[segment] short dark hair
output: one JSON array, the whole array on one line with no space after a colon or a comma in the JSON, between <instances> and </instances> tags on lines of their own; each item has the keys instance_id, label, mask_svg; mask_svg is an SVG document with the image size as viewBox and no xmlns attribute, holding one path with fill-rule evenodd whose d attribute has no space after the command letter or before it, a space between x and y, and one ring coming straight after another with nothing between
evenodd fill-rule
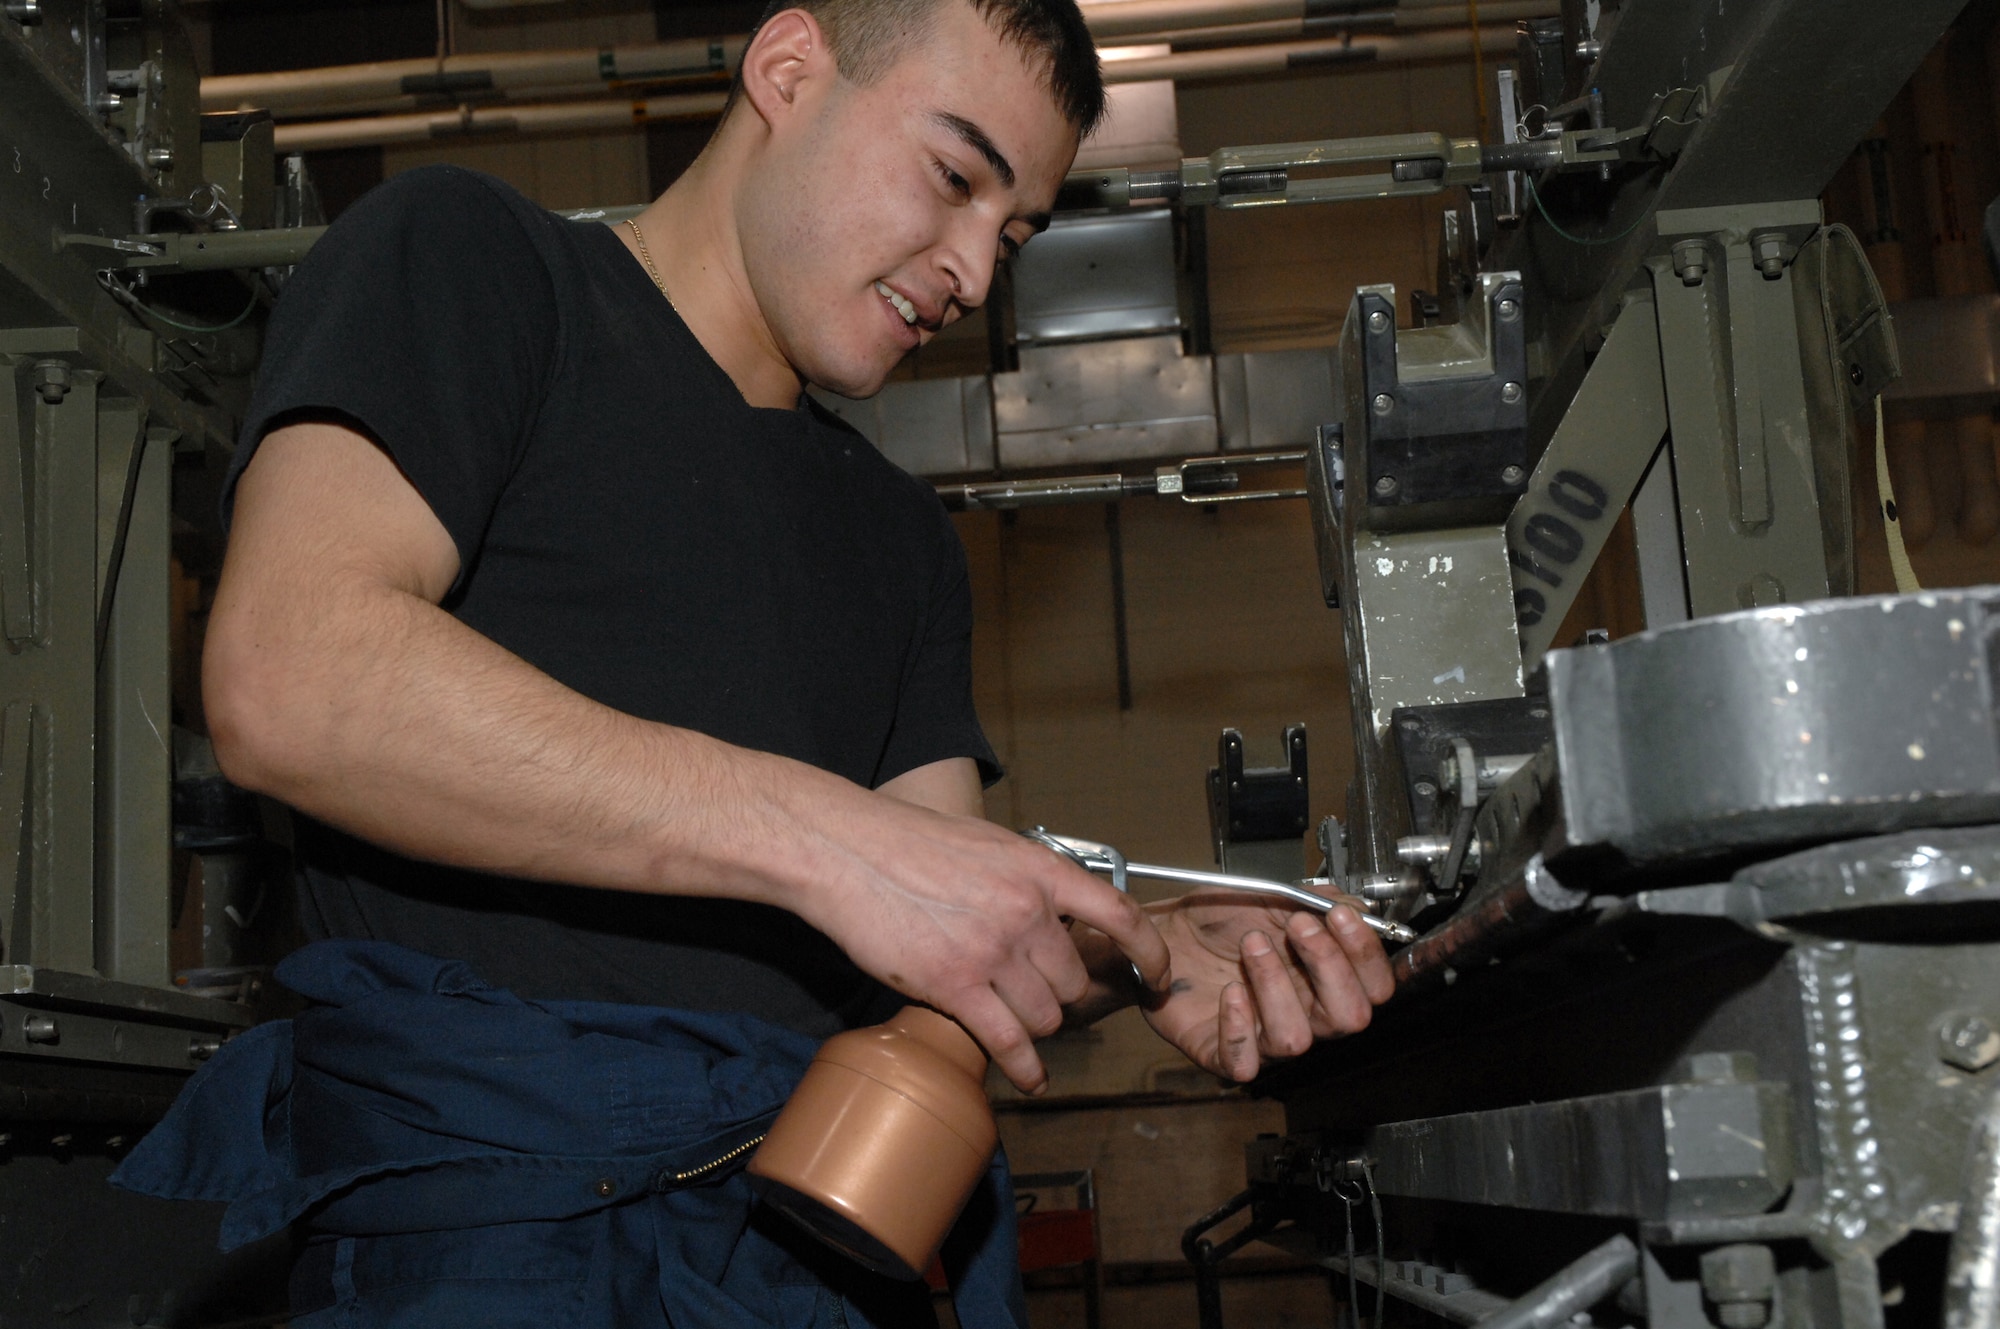
<instances>
[{"instance_id":1,"label":"short dark hair","mask_svg":"<svg viewBox=\"0 0 2000 1329\"><path fill-rule=\"evenodd\" d=\"M929 34L938 6L949 3L969 3L1006 40L1043 65L1045 85L1062 113L1081 138L1088 135L1104 117L1107 100L1095 47L1076 0L772 0L758 25L786 9L798 8L811 14L820 25L843 78L865 86L880 78L911 46Z\"/></svg>"}]
</instances>

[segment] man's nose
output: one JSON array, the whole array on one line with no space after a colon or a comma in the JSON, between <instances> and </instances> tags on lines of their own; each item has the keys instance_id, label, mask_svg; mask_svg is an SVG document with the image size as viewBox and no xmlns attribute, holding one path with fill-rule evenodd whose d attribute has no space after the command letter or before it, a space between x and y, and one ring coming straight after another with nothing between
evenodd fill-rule
<instances>
[{"instance_id":1,"label":"man's nose","mask_svg":"<svg viewBox=\"0 0 2000 1329\"><path fill-rule=\"evenodd\" d=\"M970 309L983 305L991 289L998 248L998 237L987 227L964 226L957 229L938 253L938 264L948 298L963 308Z\"/></svg>"}]
</instances>

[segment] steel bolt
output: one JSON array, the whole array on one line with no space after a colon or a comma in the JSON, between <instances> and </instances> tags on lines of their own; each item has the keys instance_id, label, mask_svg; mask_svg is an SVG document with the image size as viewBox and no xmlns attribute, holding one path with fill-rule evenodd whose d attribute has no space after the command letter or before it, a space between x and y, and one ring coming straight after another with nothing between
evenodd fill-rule
<instances>
[{"instance_id":1,"label":"steel bolt","mask_svg":"<svg viewBox=\"0 0 2000 1329\"><path fill-rule=\"evenodd\" d=\"M1384 475L1376 480L1374 487L1375 495L1386 498L1395 495L1399 488L1399 483L1394 475Z\"/></svg>"},{"instance_id":2,"label":"steel bolt","mask_svg":"<svg viewBox=\"0 0 2000 1329\"><path fill-rule=\"evenodd\" d=\"M1590 38L1577 42L1573 52L1580 62L1589 63L1598 59L1602 51L1601 43Z\"/></svg>"},{"instance_id":3,"label":"steel bolt","mask_svg":"<svg viewBox=\"0 0 2000 1329\"><path fill-rule=\"evenodd\" d=\"M2000 1032L1990 1020L1980 1014L1956 1013L1945 1018L1939 1029L1939 1056L1946 1062L1969 1072L1980 1072L2000 1060Z\"/></svg>"},{"instance_id":4,"label":"steel bolt","mask_svg":"<svg viewBox=\"0 0 2000 1329\"><path fill-rule=\"evenodd\" d=\"M42 361L35 366L37 392L44 402L52 406L60 404L68 394L71 384L69 366L61 361Z\"/></svg>"},{"instance_id":5,"label":"steel bolt","mask_svg":"<svg viewBox=\"0 0 2000 1329\"><path fill-rule=\"evenodd\" d=\"M1714 1249L1702 1254L1699 1265L1701 1282L1705 1296L1716 1305L1718 1322L1726 1329L1761 1329L1769 1320L1776 1282L1775 1259L1769 1247L1755 1244L1737 1244Z\"/></svg>"},{"instance_id":6,"label":"steel bolt","mask_svg":"<svg viewBox=\"0 0 2000 1329\"><path fill-rule=\"evenodd\" d=\"M1687 287L1700 286L1705 278L1707 263L1706 243L1698 239L1689 239L1675 244L1672 250L1672 261L1675 272Z\"/></svg>"},{"instance_id":7,"label":"steel bolt","mask_svg":"<svg viewBox=\"0 0 2000 1329\"><path fill-rule=\"evenodd\" d=\"M1525 474L1522 468L1517 465L1510 465L1502 469L1501 478L1503 485L1510 487L1517 486L1523 481Z\"/></svg>"},{"instance_id":8,"label":"steel bolt","mask_svg":"<svg viewBox=\"0 0 2000 1329\"><path fill-rule=\"evenodd\" d=\"M39 24L43 20L42 0L7 0L4 7L5 16L23 26Z\"/></svg>"},{"instance_id":9,"label":"steel bolt","mask_svg":"<svg viewBox=\"0 0 2000 1329\"><path fill-rule=\"evenodd\" d=\"M30 1043L39 1044L57 1044L60 1039L60 1029L54 1017L45 1014L29 1015L24 1021L22 1026L25 1039Z\"/></svg>"},{"instance_id":10,"label":"steel bolt","mask_svg":"<svg viewBox=\"0 0 2000 1329\"><path fill-rule=\"evenodd\" d=\"M1503 402L1510 405L1517 403L1521 400L1523 393L1522 385L1516 382L1507 382L1502 385L1500 396Z\"/></svg>"},{"instance_id":11,"label":"steel bolt","mask_svg":"<svg viewBox=\"0 0 2000 1329\"><path fill-rule=\"evenodd\" d=\"M1751 243L1756 265L1765 280L1776 280L1782 275L1787 258L1788 245L1783 235L1772 233L1754 237Z\"/></svg>"},{"instance_id":12,"label":"steel bolt","mask_svg":"<svg viewBox=\"0 0 2000 1329\"><path fill-rule=\"evenodd\" d=\"M1390 326L1389 316L1380 309L1369 313L1367 320L1369 331L1379 334L1389 330Z\"/></svg>"},{"instance_id":13,"label":"steel bolt","mask_svg":"<svg viewBox=\"0 0 2000 1329\"><path fill-rule=\"evenodd\" d=\"M194 1036L190 1038L188 1052L191 1061L205 1061L219 1051L221 1040L213 1037Z\"/></svg>"},{"instance_id":14,"label":"steel bolt","mask_svg":"<svg viewBox=\"0 0 2000 1329\"><path fill-rule=\"evenodd\" d=\"M1435 797L1437 793L1437 786L1428 781L1417 781L1413 787L1414 793L1420 798L1427 799Z\"/></svg>"},{"instance_id":15,"label":"steel bolt","mask_svg":"<svg viewBox=\"0 0 2000 1329\"><path fill-rule=\"evenodd\" d=\"M174 159L172 150L164 147L156 147L147 150L144 154L144 165L156 171L167 171L172 167Z\"/></svg>"},{"instance_id":16,"label":"steel bolt","mask_svg":"<svg viewBox=\"0 0 2000 1329\"><path fill-rule=\"evenodd\" d=\"M1394 409L1395 402L1393 397L1386 393L1379 393L1372 399L1372 408L1377 415L1386 415Z\"/></svg>"},{"instance_id":17,"label":"steel bolt","mask_svg":"<svg viewBox=\"0 0 2000 1329\"><path fill-rule=\"evenodd\" d=\"M1520 307L1518 301L1511 299L1503 299L1498 304L1497 309L1499 317L1504 321L1511 321L1517 318L1520 312Z\"/></svg>"}]
</instances>

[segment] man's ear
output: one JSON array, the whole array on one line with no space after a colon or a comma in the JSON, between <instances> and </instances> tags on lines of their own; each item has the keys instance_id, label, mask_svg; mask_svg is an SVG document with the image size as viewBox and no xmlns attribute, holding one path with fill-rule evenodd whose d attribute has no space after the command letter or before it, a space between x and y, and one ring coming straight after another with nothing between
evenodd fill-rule
<instances>
[{"instance_id":1,"label":"man's ear","mask_svg":"<svg viewBox=\"0 0 2000 1329\"><path fill-rule=\"evenodd\" d=\"M807 87L836 73L835 63L817 19L802 9L786 9L763 23L743 55L741 73L744 96L760 116L773 127L788 116Z\"/></svg>"}]
</instances>

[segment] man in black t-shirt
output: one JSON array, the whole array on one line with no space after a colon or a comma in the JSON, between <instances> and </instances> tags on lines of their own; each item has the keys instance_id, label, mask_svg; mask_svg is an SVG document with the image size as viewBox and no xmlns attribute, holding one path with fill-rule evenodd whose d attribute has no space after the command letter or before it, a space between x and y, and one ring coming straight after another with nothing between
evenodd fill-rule
<instances>
[{"instance_id":1,"label":"man in black t-shirt","mask_svg":"<svg viewBox=\"0 0 2000 1329\"><path fill-rule=\"evenodd\" d=\"M1141 908L1048 850L981 820L981 779L998 776L970 705L969 603L962 552L934 497L801 397L803 383L866 397L905 354L986 298L996 262L1045 227L1058 186L1104 103L1094 52L1072 0L811 0L767 18L745 51L733 104L699 161L627 227L563 223L487 178L447 169L400 178L350 210L286 288L230 492L232 538L206 641L204 693L218 757L229 777L298 809L307 926L319 936L379 938L458 960L520 995L737 1011L820 1036L914 997L958 1018L1024 1091L1045 1085L1033 1038L1141 999L1158 1030L1209 1070L1247 1080L1264 1060L1361 1027L1392 986L1380 945L1356 916L1211 905Z\"/></svg>"}]
</instances>

